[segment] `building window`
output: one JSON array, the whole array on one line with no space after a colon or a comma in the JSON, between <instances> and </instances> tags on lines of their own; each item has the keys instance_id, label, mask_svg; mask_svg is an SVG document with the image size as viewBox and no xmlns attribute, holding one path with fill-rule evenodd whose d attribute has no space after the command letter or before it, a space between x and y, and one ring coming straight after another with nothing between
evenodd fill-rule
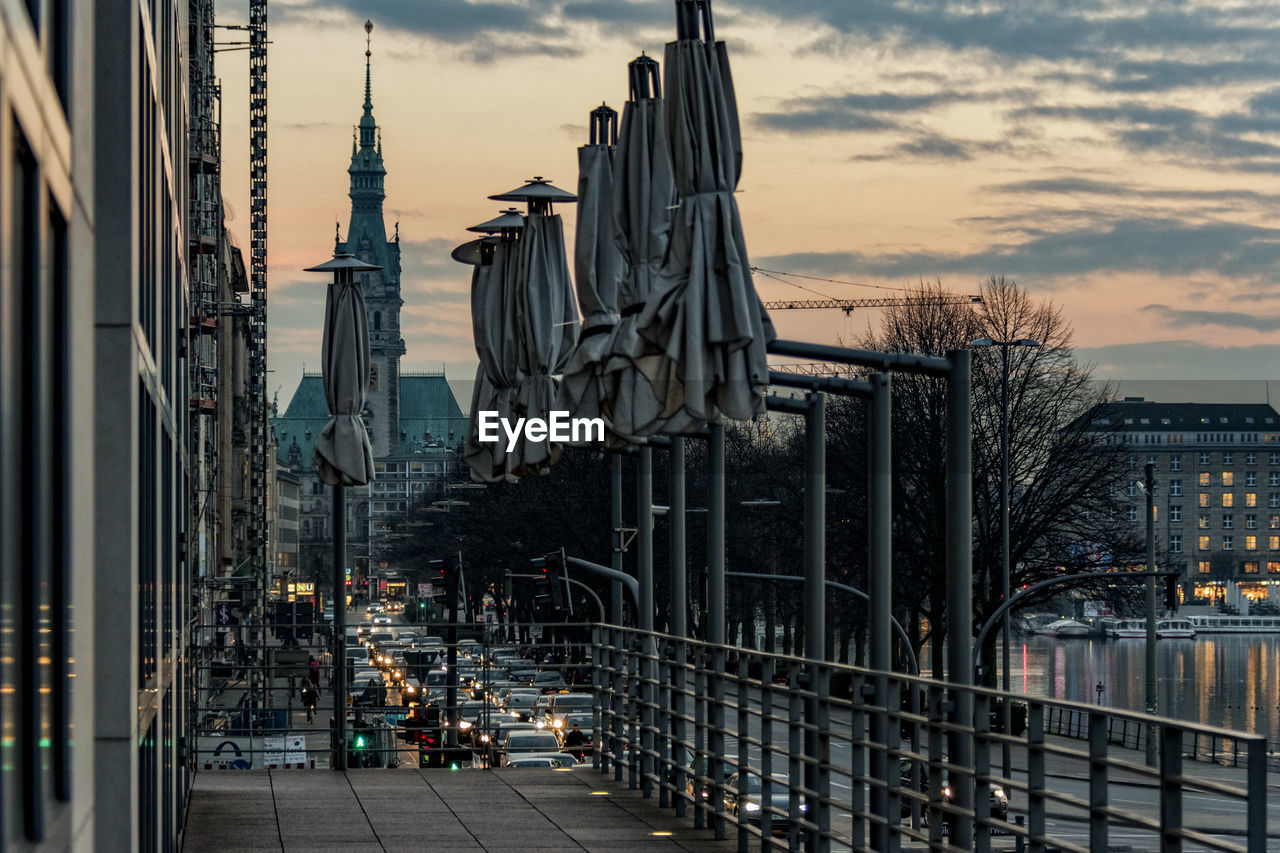
<instances>
[{"instance_id":1,"label":"building window","mask_svg":"<svg viewBox=\"0 0 1280 853\"><path fill-rule=\"evenodd\" d=\"M1233 550L1233 535L1224 535L1222 539L1222 550L1227 551Z\"/></svg>"},{"instance_id":2,"label":"building window","mask_svg":"<svg viewBox=\"0 0 1280 853\"><path fill-rule=\"evenodd\" d=\"M1198 549L1202 551L1208 551L1210 547L1210 537L1207 535L1202 535L1198 537Z\"/></svg>"},{"instance_id":3,"label":"building window","mask_svg":"<svg viewBox=\"0 0 1280 853\"><path fill-rule=\"evenodd\" d=\"M1209 465L1211 461L1211 454L1207 452L1201 452L1199 455L1199 464L1204 465Z\"/></svg>"},{"instance_id":4,"label":"building window","mask_svg":"<svg viewBox=\"0 0 1280 853\"><path fill-rule=\"evenodd\" d=\"M1182 481L1178 479L1176 480L1170 480L1170 496L1182 496Z\"/></svg>"},{"instance_id":5,"label":"building window","mask_svg":"<svg viewBox=\"0 0 1280 853\"><path fill-rule=\"evenodd\" d=\"M1173 534L1169 538L1171 552L1176 553L1180 553L1182 549L1181 535Z\"/></svg>"},{"instance_id":6,"label":"building window","mask_svg":"<svg viewBox=\"0 0 1280 853\"><path fill-rule=\"evenodd\" d=\"M1206 487L1211 485L1211 476L1209 472L1200 472L1198 481L1200 486Z\"/></svg>"},{"instance_id":7,"label":"building window","mask_svg":"<svg viewBox=\"0 0 1280 853\"><path fill-rule=\"evenodd\" d=\"M1132 455L1128 457L1129 471L1136 471L1138 462L1137 461L1137 457Z\"/></svg>"},{"instance_id":8,"label":"building window","mask_svg":"<svg viewBox=\"0 0 1280 853\"><path fill-rule=\"evenodd\" d=\"M1221 506L1224 508L1229 508L1234 506L1234 494L1230 492L1224 492L1221 496Z\"/></svg>"},{"instance_id":9,"label":"building window","mask_svg":"<svg viewBox=\"0 0 1280 853\"><path fill-rule=\"evenodd\" d=\"M1280 493L1270 493L1268 497L1268 506L1271 508L1280 508Z\"/></svg>"},{"instance_id":10,"label":"building window","mask_svg":"<svg viewBox=\"0 0 1280 853\"><path fill-rule=\"evenodd\" d=\"M1245 535L1245 549L1248 551L1255 551L1257 548L1257 537L1254 535Z\"/></svg>"},{"instance_id":11,"label":"building window","mask_svg":"<svg viewBox=\"0 0 1280 853\"><path fill-rule=\"evenodd\" d=\"M1280 573L1280 561L1267 561L1267 567L1268 573L1277 574L1275 573Z\"/></svg>"},{"instance_id":12,"label":"building window","mask_svg":"<svg viewBox=\"0 0 1280 853\"><path fill-rule=\"evenodd\" d=\"M1245 517L1245 525L1246 529L1257 529L1257 519L1256 514L1249 513Z\"/></svg>"},{"instance_id":13,"label":"building window","mask_svg":"<svg viewBox=\"0 0 1280 853\"><path fill-rule=\"evenodd\" d=\"M1198 514L1198 527L1201 529L1209 529L1209 514Z\"/></svg>"},{"instance_id":14,"label":"building window","mask_svg":"<svg viewBox=\"0 0 1280 853\"><path fill-rule=\"evenodd\" d=\"M1174 455L1170 457L1170 471L1180 471L1182 468L1181 459L1181 455Z\"/></svg>"},{"instance_id":15,"label":"building window","mask_svg":"<svg viewBox=\"0 0 1280 853\"><path fill-rule=\"evenodd\" d=\"M1280 465L1280 452L1271 452L1269 455L1269 464L1273 466Z\"/></svg>"},{"instance_id":16,"label":"building window","mask_svg":"<svg viewBox=\"0 0 1280 853\"><path fill-rule=\"evenodd\" d=\"M1170 514L1169 519L1171 523L1180 523L1182 519L1182 509L1181 505L1171 505L1169 510Z\"/></svg>"},{"instance_id":17,"label":"building window","mask_svg":"<svg viewBox=\"0 0 1280 853\"><path fill-rule=\"evenodd\" d=\"M1223 529L1233 529L1233 514L1229 513L1225 513L1222 517L1222 525Z\"/></svg>"},{"instance_id":18,"label":"building window","mask_svg":"<svg viewBox=\"0 0 1280 853\"><path fill-rule=\"evenodd\" d=\"M1248 574L1255 574L1259 573L1259 561L1244 561L1244 572Z\"/></svg>"},{"instance_id":19,"label":"building window","mask_svg":"<svg viewBox=\"0 0 1280 853\"><path fill-rule=\"evenodd\" d=\"M1257 493L1253 492L1246 492L1244 496L1245 500L1245 507L1257 507Z\"/></svg>"},{"instance_id":20,"label":"building window","mask_svg":"<svg viewBox=\"0 0 1280 853\"><path fill-rule=\"evenodd\" d=\"M1257 462L1257 454L1252 452L1245 455L1245 461L1247 465L1255 465Z\"/></svg>"},{"instance_id":21,"label":"building window","mask_svg":"<svg viewBox=\"0 0 1280 853\"><path fill-rule=\"evenodd\" d=\"M1158 461L1156 455L1147 455L1147 464L1151 464L1154 468L1158 468Z\"/></svg>"},{"instance_id":22,"label":"building window","mask_svg":"<svg viewBox=\"0 0 1280 853\"><path fill-rule=\"evenodd\" d=\"M1226 487L1230 487L1234 485L1234 476L1233 472L1227 471L1223 471L1221 474L1222 486Z\"/></svg>"},{"instance_id":23,"label":"building window","mask_svg":"<svg viewBox=\"0 0 1280 853\"><path fill-rule=\"evenodd\" d=\"M1248 471L1246 475L1245 485L1251 487L1257 485L1257 471Z\"/></svg>"},{"instance_id":24,"label":"building window","mask_svg":"<svg viewBox=\"0 0 1280 853\"><path fill-rule=\"evenodd\" d=\"M1127 514L1127 520L1131 522L1136 522L1138 519L1138 512L1136 507L1132 505L1128 507Z\"/></svg>"},{"instance_id":25,"label":"building window","mask_svg":"<svg viewBox=\"0 0 1280 853\"><path fill-rule=\"evenodd\" d=\"M1269 472L1268 479L1268 485L1273 487L1280 486L1280 472Z\"/></svg>"},{"instance_id":26,"label":"building window","mask_svg":"<svg viewBox=\"0 0 1280 853\"><path fill-rule=\"evenodd\" d=\"M1130 481L1127 486L1126 492L1128 497L1135 497L1137 493L1137 483L1133 481Z\"/></svg>"},{"instance_id":27,"label":"building window","mask_svg":"<svg viewBox=\"0 0 1280 853\"><path fill-rule=\"evenodd\" d=\"M1206 508L1210 506L1210 495L1206 492L1201 492L1198 496L1198 505L1203 508Z\"/></svg>"},{"instance_id":28,"label":"building window","mask_svg":"<svg viewBox=\"0 0 1280 853\"><path fill-rule=\"evenodd\" d=\"M1223 452L1223 459L1222 461L1223 465L1229 465L1233 464L1233 452Z\"/></svg>"},{"instance_id":29,"label":"building window","mask_svg":"<svg viewBox=\"0 0 1280 853\"><path fill-rule=\"evenodd\" d=\"M1197 571L1201 574L1211 574L1211 563L1208 561L1197 561Z\"/></svg>"},{"instance_id":30,"label":"building window","mask_svg":"<svg viewBox=\"0 0 1280 853\"><path fill-rule=\"evenodd\" d=\"M1271 535L1268 540L1269 544L1269 550L1280 550L1280 536L1275 535Z\"/></svg>"}]
</instances>

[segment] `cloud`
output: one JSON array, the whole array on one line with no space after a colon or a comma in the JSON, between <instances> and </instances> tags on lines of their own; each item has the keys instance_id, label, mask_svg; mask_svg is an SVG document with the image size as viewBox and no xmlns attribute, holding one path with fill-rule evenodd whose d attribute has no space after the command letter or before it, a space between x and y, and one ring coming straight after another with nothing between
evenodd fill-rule
<instances>
[{"instance_id":1,"label":"cloud","mask_svg":"<svg viewBox=\"0 0 1280 853\"><path fill-rule=\"evenodd\" d=\"M1269 368L1280 360L1280 345L1266 344L1239 347L1210 345L1185 339L1172 339L1137 343L1118 344L1098 347L1077 347L1073 354L1083 362L1093 364L1097 377L1170 377L1170 365L1177 365L1176 379L1184 380L1220 380L1224 377L1255 378L1269 376L1273 371Z\"/></svg>"},{"instance_id":2,"label":"cloud","mask_svg":"<svg viewBox=\"0 0 1280 853\"><path fill-rule=\"evenodd\" d=\"M1031 238L1019 243L995 243L977 251L953 253L908 251L873 254L863 252L795 253L755 259L759 265L783 270L819 274L862 275L891 278L962 274L982 276L994 274L1051 279L1066 276L1079 276L1102 272L1152 272L1176 277L1205 272L1271 283L1270 272L1280 264L1280 229L1223 222L1192 223L1170 218L1127 218L1108 221L1100 214L1097 221L1074 229L1034 234Z\"/></svg>"},{"instance_id":3,"label":"cloud","mask_svg":"<svg viewBox=\"0 0 1280 853\"><path fill-rule=\"evenodd\" d=\"M1152 304L1143 307L1142 311L1158 317L1172 328L1200 327L1209 325L1265 332L1273 332L1280 327L1280 316L1238 312L1177 309L1161 304Z\"/></svg>"}]
</instances>

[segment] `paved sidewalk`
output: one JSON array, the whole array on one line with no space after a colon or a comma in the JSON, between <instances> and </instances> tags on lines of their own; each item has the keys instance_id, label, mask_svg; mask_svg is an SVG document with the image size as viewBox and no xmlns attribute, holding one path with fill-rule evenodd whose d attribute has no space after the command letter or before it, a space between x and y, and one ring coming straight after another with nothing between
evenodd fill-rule
<instances>
[{"instance_id":1,"label":"paved sidewalk","mask_svg":"<svg viewBox=\"0 0 1280 853\"><path fill-rule=\"evenodd\" d=\"M198 771L195 777L182 848L185 853L220 851L418 851L633 850L702 853L736 850L736 842L714 842L712 831L692 829L691 821L674 818L674 812L587 767L569 771L534 769L444 771L440 770L272 771Z\"/></svg>"}]
</instances>

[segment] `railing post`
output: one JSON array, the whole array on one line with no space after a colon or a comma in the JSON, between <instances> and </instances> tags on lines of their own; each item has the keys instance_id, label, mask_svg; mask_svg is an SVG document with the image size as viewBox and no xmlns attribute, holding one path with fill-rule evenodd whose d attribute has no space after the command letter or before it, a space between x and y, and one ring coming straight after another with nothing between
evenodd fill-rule
<instances>
[{"instance_id":1,"label":"railing post","mask_svg":"<svg viewBox=\"0 0 1280 853\"><path fill-rule=\"evenodd\" d=\"M727 658L725 648L721 643L712 647L712 660L710 710L711 794L715 820L714 827L716 840L724 840L726 831L724 793L725 713L725 696L724 687Z\"/></svg>"},{"instance_id":2,"label":"railing post","mask_svg":"<svg viewBox=\"0 0 1280 853\"><path fill-rule=\"evenodd\" d=\"M704 647L698 648L694 673L695 691L694 705L695 719L693 771L694 827L700 830L706 826L707 812L708 787L704 779L708 772L707 747L707 700L708 692L707 669L709 662L709 651Z\"/></svg>"},{"instance_id":3,"label":"railing post","mask_svg":"<svg viewBox=\"0 0 1280 853\"><path fill-rule=\"evenodd\" d=\"M676 642L676 664L674 670L673 704L675 749L672 774L676 816L682 818L687 814L685 759L688 749L687 745L688 735L686 719L686 708L687 671L689 656L689 643L683 634Z\"/></svg>"},{"instance_id":4,"label":"railing post","mask_svg":"<svg viewBox=\"0 0 1280 853\"><path fill-rule=\"evenodd\" d=\"M1268 797L1267 788L1267 743L1265 737L1254 737L1248 741L1246 759L1246 783L1247 787L1246 816L1247 850L1251 853L1262 853L1266 849L1267 801Z\"/></svg>"},{"instance_id":5,"label":"railing post","mask_svg":"<svg viewBox=\"0 0 1280 853\"><path fill-rule=\"evenodd\" d=\"M603 759L601 755L603 743L602 713L604 692L602 688L602 663L601 626L597 624L591 627L592 653L591 651L593 704L592 737L593 748L592 769L601 772Z\"/></svg>"},{"instance_id":6,"label":"railing post","mask_svg":"<svg viewBox=\"0 0 1280 853\"><path fill-rule=\"evenodd\" d=\"M931 849L936 849L943 841L943 824L949 816L942 810L942 769L945 750L944 744L945 738L943 725L949 712L944 709L947 693L942 685L929 685L929 718L927 799L928 797L927 816ZM952 834L954 839L954 822Z\"/></svg>"},{"instance_id":7,"label":"railing post","mask_svg":"<svg viewBox=\"0 0 1280 853\"><path fill-rule=\"evenodd\" d=\"M899 773L890 760L886 751L890 735L888 729L891 723L887 673L891 669L892 553L891 387L889 373L880 373L873 377L869 417L868 462L868 513L869 609L868 664L873 673L875 693L871 727L871 739L876 744L871 753L871 775L878 783L871 787L871 811L878 819L871 824L871 847L882 852L890 850L890 837L894 838L893 845L900 843L897 833L890 832L901 816L890 813L896 805L888 794Z\"/></svg>"},{"instance_id":8,"label":"railing post","mask_svg":"<svg viewBox=\"0 0 1280 853\"><path fill-rule=\"evenodd\" d=\"M629 709L629 700L627 696L626 683L625 656L623 646L625 639L625 630L619 626L612 629L611 634L613 638L611 652L612 663L611 674L613 678L611 728L612 763L615 781L622 782L626 761L626 742L625 738L627 723L626 713Z\"/></svg>"},{"instance_id":9,"label":"railing post","mask_svg":"<svg viewBox=\"0 0 1280 853\"><path fill-rule=\"evenodd\" d=\"M773 777L773 756L774 752L772 719L773 715L776 669L775 659L768 654L761 657L761 699L760 714L762 722L760 731L761 751L761 774L763 778ZM767 816L771 823L771 816L762 815L762 849L766 849L763 839L768 837L764 832L766 826L772 827L764 823ZM770 721L766 726L765 719Z\"/></svg>"},{"instance_id":10,"label":"railing post","mask_svg":"<svg viewBox=\"0 0 1280 853\"><path fill-rule=\"evenodd\" d=\"M1044 706L1037 702L1031 702L1028 707L1027 734L1028 833L1030 837L1030 845L1031 853L1045 853L1044 840L1046 811L1045 782L1046 762L1045 749Z\"/></svg>"},{"instance_id":11,"label":"railing post","mask_svg":"<svg viewBox=\"0 0 1280 853\"><path fill-rule=\"evenodd\" d=\"M788 814L792 821L788 834L789 845L792 850L798 848L798 831L794 818L800 814L801 798L796 789L794 781L805 779L809 755L804 751L805 733L803 726L805 719L805 705L801 690L795 688L800 685L804 670L802 666L792 662L788 669L788 683L791 688L788 692L788 745L789 757L788 778L794 782L788 786Z\"/></svg>"},{"instance_id":12,"label":"railing post","mask_svg":"<svg viewBox=\"0 0 1280 853\"><path fill-rule=\"evenodd\" d=\"M749 730L749 709L747 699L749 687L749 668L747 656L739 653L737 671L737 729L739 733L737 763L739 770L739 791L745 785L744 774L749 763L749 754L747 738L741 735ZM747 853L749 841L747 816L741 809L737 816L737 848L740 853ZM767 810L761 809L762 832L768 817ZM761 804L767 804L769 801L767 789L761 797ZM762 719L762 731L769 724ZM767 786L767 774L764 778Z\"/></svg>"},{"instance_id":13,"label":"railing post","mask_svg":"<svg viewBox=\"0 0 1280 853\"><path fill-rule=\"evenodd\" d=\"M947 378L946 538L947 594L947 679L952 688L949 698L951 723L949 763L955 773L970 773L973 766L972 659L973 628L972 619L972 477L971 452L970 351L954 350L947 353L950 366ZM972 849L973 785L961 784L953 789L957 812L951 822L951 845L961 850Z\"/></svg>"},{"instance_id":14,"label":"railing post","mask_svg":"<svg viewBox=\"0 0 1280 853\"><path fill-rule=\"evenodd\" d=\"M830 850L831 810L830 802L831 782L830 764L831 756L830 669L825 665L817 668L817 683L809 685L816 695L817 715L808 721L817 727L817 763L816 796L808 807L808 818L816 824L817 848L821 853L826 853Z\"/></svg>"},{"instance_id":15,"label":"railing post","mask_svg":"<svg viewBox=\"0 0 1280 853\"><path fill-rule=\"evenodd\" d=\"M1109 746L1107 742L1104 713L1094 711L1089 713L1089 729L1088 733L1089 763L1090 850L1103 851L1108 850L1108 819L1105 811L1108 805L1108 771L1107 758Z\"/></svg>"},{"instance_id":16,"label":"railing post","mask_svg":"<svg viewBox=\"0 0 1280 853\"><path fill-rule=\"evenodd\" d=\"M965 780L964 784L971 787L973 791L974 835L974 850L978 853L990 853L990 801L986 790L990 772L990 697L986 692L976 693L974 698L975 704L973 722L975 737L974 766L972 779ZM952 782L954 788L957 781L953 775Z\"/></svg>"},{"instance_id":17,"label":"railing post","mask_svg":"<svg viewBox=\"0 0 1280 853\"><path fill-rule=\"evenodd\" d=\"M1180 779L1182 773L1181 728L1168 722L1158 727L1161 735L1160 766L1160 795L1161 853L1179 853L1182 849L1182 785Z\"/></svg>"},{"instance_id":18,"label":"railing post","mask_svg":"<svg viewBox=\"0 0 1280 853\"><path fill-rule=\"evenodd\" d=\"M656 669L657 676L656 695L657 700L656 715L657 730L655 741L655 770L659 795L659 808L667 808L670 804L670 770L669 757L671 753L669 737L670 731L670 712L671 702L670 685L671 681L668 662L672 655L672 648L669 640L663 639L662 652L653 665Z\"/></svg>"}]
</instances>

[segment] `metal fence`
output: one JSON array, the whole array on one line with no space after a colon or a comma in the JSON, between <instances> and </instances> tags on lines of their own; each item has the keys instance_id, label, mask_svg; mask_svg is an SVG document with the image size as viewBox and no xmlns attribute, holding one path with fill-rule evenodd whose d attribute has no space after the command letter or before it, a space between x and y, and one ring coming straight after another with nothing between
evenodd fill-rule
<instances>
[{"instance_id":1,"label":"metal fence","mask_svg":"<svg viewBox=\"0 0 1280 853\"><path fill-rule=\"evenodd\" d=\"M1031 851L1105 851L1113 841L1137 850L1237 850L1258 853L1266 849L1266 740L1262 737L1080 703L1032 699L980 688L956 688L943 682L606 626L596 629L592 661L600 730L597 769L631 785L722 836L736 835L740 848L897 851L903 844L928 845L931 849L990 850L995 837ZM1235 768L1189 764L1201 744L1230 742ZM1155 730L1161 747L1158 767L1147 767L1132 732ZM1025 723L999 732L999 704L1007 700L1026 703ZM1013 751L1011 776L1000 776L999 753L1006 742ZM972 720L956 720L955 707L973 707ZM952 755L973 755L969 764L950 761Z\"/></svg>"}]
</instances>

